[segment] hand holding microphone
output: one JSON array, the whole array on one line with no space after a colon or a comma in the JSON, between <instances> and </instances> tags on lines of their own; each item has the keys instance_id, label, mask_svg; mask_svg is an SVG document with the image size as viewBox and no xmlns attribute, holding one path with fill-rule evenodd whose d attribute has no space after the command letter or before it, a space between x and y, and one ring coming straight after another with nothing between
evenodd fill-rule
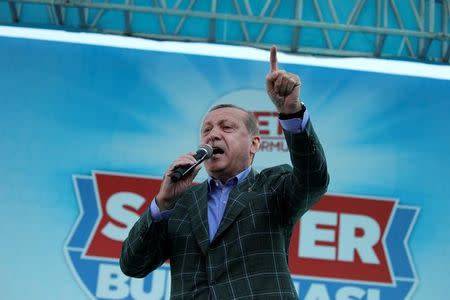
<instances>
[{"instance_id":1,"label":"hand holding microphone","mask_svg":"<svg viewBox=\"0 0 450 300\"><path fill-rule=\"evenodd\" d=\"M189 166L181 166L176 168L171 176L172 181L175 182L179 181L182 177L184 177L194 170L194 168L204 161L205 160L209 158L213 155L213 149L210 145L206 144L202 144L204 145L200 145L194 157L195 161L197 162Z\"/></svg>"},{"instance_id":2,"label":"hand holding microphone","mask_svg":"<svg viewBox=\"0 0 450 300\"><path fill-rule=\"evenodd\" d=\"M213 148L207 144L200 145L197 151L189 153L178 158L164 175L160 190L156 197L158 206L161 211L173 208L174 200L184 192L188 188L191 186L193 180L198 173L201 167L200 164L205 160L213 156Z\"/></svg>"}]
</instances>

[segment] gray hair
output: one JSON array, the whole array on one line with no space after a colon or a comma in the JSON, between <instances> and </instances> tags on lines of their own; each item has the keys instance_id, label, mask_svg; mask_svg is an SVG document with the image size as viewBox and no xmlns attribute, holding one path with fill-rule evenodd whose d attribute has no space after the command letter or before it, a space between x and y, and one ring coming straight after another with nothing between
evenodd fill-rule
<instances>
[{"instance_id":1,"label":"gray hair","mask_svg":"<svg viewBox=\"0 0 450 300\"><path fill-rule=\"evenodd\" d=\"M245 112L247 115L246 121L245 119L244 122L248 131L251 136L254 136L259 135L258 121L253 113L243 108L233 104L218 104L209 109L208 113L215 110L222 108L233 108L238 109Z\"/></svg>"}]
</instances>

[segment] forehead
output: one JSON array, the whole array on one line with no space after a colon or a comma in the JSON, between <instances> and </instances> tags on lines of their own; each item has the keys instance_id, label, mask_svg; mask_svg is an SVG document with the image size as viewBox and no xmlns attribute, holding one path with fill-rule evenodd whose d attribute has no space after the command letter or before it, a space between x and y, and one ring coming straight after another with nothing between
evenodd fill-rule
<instances>
[{"instance_id":1,"label":"forehead","mask_svg":"<svg viewBox=\"0 0 450 300\"><path fill-rule=\"evenodd\" d=\"M230 107L226 107L224 108L220 108L207 113L203 121L203 125L208 124L212 124L227 120L229 121L240 122L244 122L247 116L246 112L240 109Z\"/></svg>"}]
</instances>

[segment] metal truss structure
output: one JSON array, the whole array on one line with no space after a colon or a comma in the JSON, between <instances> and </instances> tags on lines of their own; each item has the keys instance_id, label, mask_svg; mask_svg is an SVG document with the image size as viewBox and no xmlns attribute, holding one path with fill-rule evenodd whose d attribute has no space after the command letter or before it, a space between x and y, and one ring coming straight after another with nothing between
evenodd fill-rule
<instances>
[{"instance_id":1,"label":"metal truss structure","mask_svg":"<svg viewBox=\"0 0 450 300\"><path fill-rule=\"evenodd\" d=\"M103 33L108 33L163 40L219 43L257 47L266 49L275 44L283 51L310 55L376 57L382 58L410 60L448 64L450 56L449 14L450 10L449 0L268 0L96 0L0 0L0 24Z\"/></svg>"}]
</instances>

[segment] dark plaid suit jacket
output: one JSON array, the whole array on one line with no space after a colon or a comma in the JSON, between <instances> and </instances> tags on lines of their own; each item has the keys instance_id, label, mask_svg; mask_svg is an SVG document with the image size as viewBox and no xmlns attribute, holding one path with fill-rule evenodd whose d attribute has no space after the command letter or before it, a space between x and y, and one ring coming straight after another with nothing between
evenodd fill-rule
<instances>
[{"instance_id":1,"label":"dark plaid suit jacket","mask_svg":"<svg viewBox=\"0 0 450 300\"><path fill-rule=\"evenodd\" d=\"M299 219L326 191L329 180L324 152L309 121L304 133L297 134L285 133L293 167L289 165L282 165L263 170L260 174L252 170L247 178L237 185L230 193L224 215L214 239L210 242L208 235L207 210L207 199L208 185L206 181L187 190L177 201L172 214L167 221L153 222L148 212L141 216L130 232L123 244L120 266L126 275L136 277L144 277L169 258L171 263L171 299L298 299L288 268L288 250L293 226Z\"/></svg>"}]
</instances>

